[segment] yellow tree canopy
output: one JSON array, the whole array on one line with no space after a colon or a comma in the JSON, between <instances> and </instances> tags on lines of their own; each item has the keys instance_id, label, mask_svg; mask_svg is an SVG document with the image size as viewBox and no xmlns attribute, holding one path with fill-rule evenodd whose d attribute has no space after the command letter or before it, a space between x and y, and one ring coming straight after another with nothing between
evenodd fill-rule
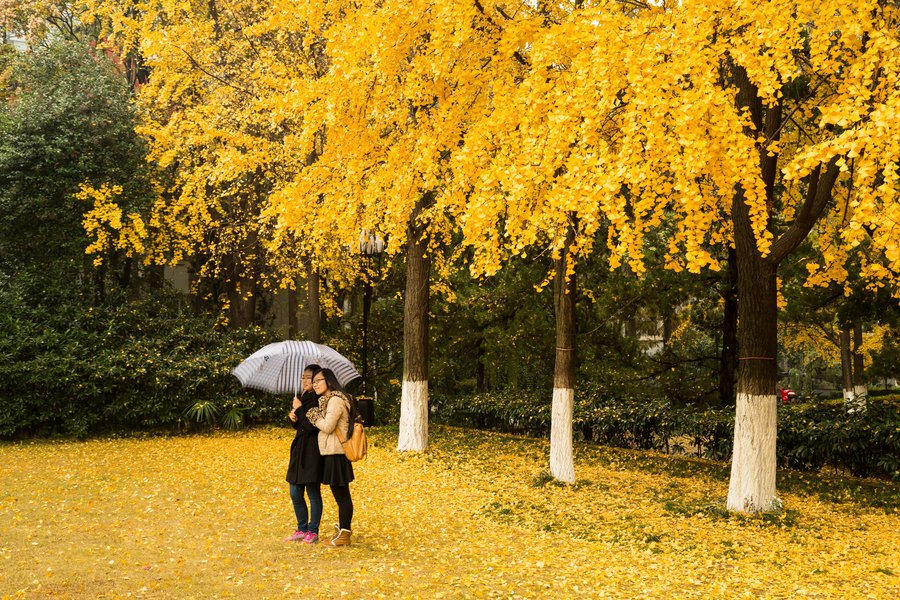
<instances>
[{"instance_id":1,"label":"yellow tree canopy","mask_svg":"<svg viewBox=\"0 0 900 600\"><path fill-rule=\"evenodd\" d=\"M91 17L108 23L122 52L139 52L151 74L139 94L146 118L141 130L151 142L151 158L168 176L149 224L155 238L148 246L158 260L176 260L202 246L205 253L223 255L243 247L253 235L267 242L268 260L288 273L300 253L312 256L320 268L343 280L357 271L347 256L358 248L361 231L374 232L386 238L388 254L405 248L407 229L415 204L423 195L439 193L449 176L449 156L459 147L468 124L485 113L490 81L498 70L522 66L498 50L498 42L514 19L495 4L466 1L402 3L280 0L275 2L222 1L190 2L88 0ZM436 209L422 216L435 232L449 233L450 225ZM267 210L260 210L260 197L271 203ZM210 231L224 232L211 239Z\"/></svg>"},{"instance_id":2,"label":"yellow tree canopy","mask_svg":"<svg viewBox=\"0 0 900 600\"><path fill-rule=\"evenodd\" d=\"M833 205L841 210L820 221L818 235L828 267L810 267L819 278L837 277L849 250L868 238L878 258L866 264L866 274L894 282L900 270L900 238L894 229L900 215L897 198L898 130L900 43L897 8L875 1L800 0L752 3L708 0L650 3L591 1L534 31L523 52L532 64L524 80L493 88L491 115L472 128L455 168L457 188L451 202L477 255L476 272L494 272L504 255L521 253L531 245L561 247L561 226L572 212L580 225L575 250L588 255L596 235L608 221L607 241L614 266L626 260L640 273L647 233L666 227L670 268L720 268L714 248L732 242L731 207L737 188L748 203L759 252L768 254L779 233L795 218L805 192L804 178L834 158L842 170ZM729 74L742 67L765 107L780 104L784 125L771 138L753 129L750 112L736 108L737 88ZM782 193L767 199L757 157L760 152L779 157L778 181Z\"/></svg>"},{"instance_id":3,"label":"yellow tree canopy","mask_svg":"<svg viewBox=\"0 0 900 600\"><path fill-rule=\"evenodd\" d=\"M312 81L300 75L285 84L291 93L282 92L271 103L288 106L287 111L302 114L302 127L292 134L286 153L303 159L316 150L315 161L296 170L296 176L273 194L272 213L277 215L283 231L303 229L316 247L322 249L336 241L346 246L356 245L361 231L379 232L386 240L389 255L405 249L408 226L417 201L425 195L444 194L450 175L450 157L459 150L465 133L474 121L487 115L493 77L522 67L510 54L498 51L514 20L492 2L415 0L402 2L363 1L359 2L286 2L274 4L272 25L321 39L329 68ZM422 216L436 238L445 241L451 227L441 210L433 209ZM322 260L328 252L317 252Z\"/></svg>"},{"instance_id":4,"label":"yellow tree canopy","mask_svg":"<svg viewBox=\"0 0 900 600\"><path fill-rule=\"evenodd\" d=\"M297 61L290 40L266 38L258 25L269 11L269 2L113 2L105 0L90 0L88 17L107 25L112 41L122 53L139 55L150 75L137 94L143 117L140 131L149 142L149 158L159 171L158 199L149 218L147 250L149 260L171 263L198 254L205 257L200 276L274 285L295 279L302 266L295 239L283 239L281 245L267 252L262 242L271 237L271 222L261 217L264 204L292 161L284 159L284 138L290 127L290 113L273 111L268 101L273 87L280 86Z\"/></svg>"},{"instance_id":5,"label":"yellow tree canopy","mask_svg":"<svg viewBox=\"0 0 900 600\"><path fill-rule=\"evenodd\" d=\"M824 260L808 266L814 283L840 279L849 253L865 240L870 249L862 274L896 285L900 252L893 226L900 218L897 198L898 44L898 9L881 1L787 0L749 4L725 0L641 3L612 0L512 5L474 0L392 2L329 0L179 2L90 0L95 14L114 24L122 47L138 46L153 74L141 92L155 161L172 172L151 225L162 233L156 246L175 256L231 214L235 229L256 227L277 257L307 252L338 271L365 229L387 237L389 254L404 248L411 211L424 193L436 198L425 217L434 232L450 233L456 219L467 244L475 249L474 273L495 273L505 258L532 248L560 250L566 224L578 223L573 253L589 255L598 236L605 236L613 266L627 262L640 273L648 232L664 232L671 269L719 269L719 248L732 243L732 203L737 189L749 207L758 249L765 256L797 215L816 167L836 161L842 170L830 207L813 232ZM764 107L779 107L784 122L776 132L756 131L750 110L738 108L734 70L744 71ZM759 153L777 157L777 193L769 197L759 167ZM266 210L241 211L246 198L269 198ZM235 234L234 243L220 240L205 243L237 248L250 234Z\"/></svg>"},{"instance_id":6,"label":"yellow tree canopy","mask_svg":"<svg viewBox=\"0 0 900 600\"><path fill-rule=\"evenodd\" d=\"M839 338L840 332L834 323L820 323L816 324L802 323L787 323L780 325L781 336L786 347L791 350L803 353L808 361L819 359L829 366L841 364L841 354ZM886 340L891 334L890 328L880 324L876 324L863 335L863 345L856 351L863 356L865 366L870 367L873 361L873 355L882 350Z\"/></svg>"}]
</instances>

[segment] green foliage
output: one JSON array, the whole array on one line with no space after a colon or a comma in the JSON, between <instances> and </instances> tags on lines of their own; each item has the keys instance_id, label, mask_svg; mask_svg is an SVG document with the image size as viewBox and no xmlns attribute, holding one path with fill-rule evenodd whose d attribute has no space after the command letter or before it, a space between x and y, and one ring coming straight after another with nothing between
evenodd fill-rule
<instances>
[{"instance_id":1,"label":"green foliage","mask_svg":"<svg viewBox=\"0 0 900 600\"><path fill-rule=\"evenodd\" d=\"M186 416L200 423L213 424L220 411L219 407L209 400L202 400L195 403L185 411Z\"/></svg>"},{"instance_id":2,"label":"green foliage","mask_svg":"<svg viewBox=\"0 0 900 600\"><path fill-rule=\"evenodd\" d=\"M883 347L873 355L873 363L868 372L872 378L895 379L900 377L900 332L895 327L886 339Z\"/></svg>"},{"instance_id":3,"label":"green foliage","mask_svg":"<svg viewBox=\"0 0 900 600\"><path fill-rule=\"evenodd\" d=\"M240 429L244 424L244 414L246 410L245 408L235 406L225 413L222 418L222 426L226 429L233 430Z\"/></svg>"},{"instance_id":4,"label":"green foliage","mask_svg":"<svg viewBox=\"0 0 900 600\"><path fill-rule=\"evenodd\" d=\"M845 470L855 476L865 477L870 476L887 477L900 481L900 406L890 398L869 398L867 411L848 414L841 401L833 401L784 407L779 412L779 458L782 465L805 470L817 470L827 465Z\"/></svg>"},{"instance_id":5,"label":"green foliage","mask_svg":"<svg viewBox=\"0 0 900 600\"><path fill-rule=\"evenodd\" d=\"M258 328L225 333L216 329L213 317L192 315L176 297L164 296L86 308L66 303L51 310L43 305L32 306L7 293L0 296L7 309L0 318L0 395L5 399L0 412L0 437L55 433L78 436L105 431L183 427L190 421L210 423L224 413L224 426L235 427L247 420L267 420L283 414L284 398L242 390L230 371L242 358L273 338Z\"/></svg>"},{"instance_id":6,"label":"green foliage","mask_svg":"<svg viewBox=\"0 0 900 600\"><path fill-rule=\"evenodd\" d=\"M71 197L82 183L119 185L123 187L122 203L127 210L139 210L150 198L144 163L145 146L134 130L136 116L127 82L106 56L82 44L57 40L47 47L13 57L8 79L0 79L0 113L0 273L21 278L26 274L34 280L32 298L49 293L71 295L79 290L90 292L96 284L96 273L83 255L88 240L81 222L86 207Z\"/></svg>"},{"instance_id":7,"label":"green foliage","mask_svg":"<svg viewBox=\"0 0 900 600\"><path fill-rule=\"evenodd\" d=\"M555 320L552 304L552 288L535 293L534 284L546 277L547 261L528 259L517 259L512 262L514 268L505 269L493 277L473 281L466 271L455 272L450 284L454 294L453 302L442 296L435 298L433 310L431 361L429 379L430 388L445 394L545 388L552 384L554 352Z\"/></svg>"},{"instance_id":8,"label":"green foliage","mask_svg":"<svg viewBox=\"0 0 900 600\"><path fill-rule=\"evenodd\" d=\"M900 480L900 405L892 400L870 399L867 413L847 414L840 402L794 405L780 405L777 454L778 464L783 467L817 472L825 467L842 469L855 476L884 478ZM609 446L689 454L722 460L729 459L732 447L734 414L731 408L679 407L650 393L623 394L602 386L587 385L577 390L573 426L586 440ZM461 396L432 395L432 415L436 421L455 425L545 437L549 435L551 402L548 393L524 392L501 392Z\"/></svg>"},{"instance_id":9,"label":"green foliage","mask_svg":"<svg viewBox=\"0 0 900 600\"><path fill-rule=\"evenodd\" d=\"M436 394L430 396L432 416L435 421L450 424L506 432L523 433L538 436L549 430L551 406L543 394L532 391L503 391L485 393L468 396L451 396Z\"/></svg>"}]
</instances>

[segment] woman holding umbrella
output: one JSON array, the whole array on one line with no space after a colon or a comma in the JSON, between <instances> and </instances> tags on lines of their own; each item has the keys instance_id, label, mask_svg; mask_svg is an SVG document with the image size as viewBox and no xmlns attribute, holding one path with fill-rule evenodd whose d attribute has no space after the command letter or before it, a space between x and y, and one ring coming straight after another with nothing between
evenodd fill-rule
<instances>
[{"instance_id":1,"label":"woman holding umbrella","mask_svg":"<svg viewBox=\"0 0 900 600\"><path fill-rule=\"evenodd\" d=\"M353 399L345 391L338 381L333 371L329 369L321 369L314 373L312 381L313 390L319 395L319 405L306 413L308 420L319 429L318 438L319 450L323 458L323 482L329 485L338 507L339 521L335 535L324 545L332 547L350 546L353 506L349 486L354 479L352 464L346 457L337 432L342 431L348 437L353 409Z\"/></svg>"},{"instance_id":2,"label":"woman holding umbrella","mask_svg":"<svg viewBox=\"0 0 900 600\"><path fill-rule=\"evenodd\" d=\"M296 432L290 451L290 459L286 479L289 484L289 489L297 521L297 529L283 541L300 541L309 545L318 541L318 534L323 508L320 486L323 473L323 463L318 444L318 429L306 417L307 411L318 406L318 396L313 390L312 380L314 373L320 370L319 365L309 365L304 369L302 377L303 392L299 400L295 395L289 417ZM309 511L304 498L304 490L309 499Z\"/></svg>"}]
</instances>

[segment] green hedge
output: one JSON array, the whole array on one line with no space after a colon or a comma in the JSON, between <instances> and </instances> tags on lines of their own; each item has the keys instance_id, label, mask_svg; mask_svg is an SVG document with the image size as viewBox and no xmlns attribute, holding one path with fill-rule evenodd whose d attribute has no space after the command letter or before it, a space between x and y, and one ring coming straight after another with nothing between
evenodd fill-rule
<instances>
[{"instance_id":1,"label":"green hedge","mask_svg":"<svg viewBox=\"0 0 900 600\"><path fill-rule=\"evenodd\" d=\"M825 466L837 467L859 477L876 476L900 480L900 413L895 397L869 398L866 412L848 414L840 400L781 407L779 412L778 451L780 465L803 470L817 470Z\"/></svg>"},{"instance_id":2,"label":"green hedge","mask_svg":"<svg viewBox=\"0 0 900 600\"><path fill-rule=\"evenodd\" d=\"M777 458L779 466L803 470L816 471L827 466L858 476L867 476L900 480L900 407L894 398L870 398L867 413L848 414L840 402L829 401L813 404L779 405ZM577 392L573 418L574 429L584 440L620 447L691 453L721 460L730 460L733 438L734 408L673 407L668 401L645 394L614 395L605 389L589 387ZM452 397L435 395L431 398L433 418L442 423L537 436L549 436L551 405L550 393L527 392L491 393Z\"/></svg>"},{"instance_id":3,"label":"green hedge","mask_svg":"<svg viewBox=\"0 0 900 600\"><path fill-rule=\"evenodd\" d=\"M61 307L51 310L42 307L12 306L0 318L0 437L61 434L74 437L101 432L184 427L213 415L235 425L246 420L266 420L283 413L284 398L242 390L230 371L242 358L270 339L262 329L249 329L238 332L221 332L210 317L193 315L176 300L160 298L97 308ZM192 407L214 405L213 412L191 411Z\"/></svg>"}]
</instances>

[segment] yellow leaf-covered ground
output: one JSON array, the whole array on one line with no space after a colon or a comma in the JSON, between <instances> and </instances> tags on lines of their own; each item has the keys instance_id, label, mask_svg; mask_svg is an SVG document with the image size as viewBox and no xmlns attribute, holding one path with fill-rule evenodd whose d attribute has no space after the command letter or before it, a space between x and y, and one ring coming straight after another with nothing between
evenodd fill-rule
<instances>
[{"instance_id":1,"label":"yellow leaf-covered ground","mask_svg":"<svg viewBox=\"0 0 900 600\"><path fill-rule=\"evenodd\" d=\"M372 429L369 459L356 465L357 480L352 486L356 510L352 548L337 550L281 542L294 523L284 475L292 430L269 428L201 436L107 439L82 442L30 442L0 445L0 596L34 598L378 597L817 598L900 598L900 487L883 484L780 474L779 487L786 512L773 517L730 517L720 509L728 487L722 464L588 446L577 447L577 485L561 486L542 477L547 442L452 428L432 427L429 451L419 454L395 453L396 432ZM326 490L323 532L336 520L336 506Z\"/></svg>"}]
</instances>

